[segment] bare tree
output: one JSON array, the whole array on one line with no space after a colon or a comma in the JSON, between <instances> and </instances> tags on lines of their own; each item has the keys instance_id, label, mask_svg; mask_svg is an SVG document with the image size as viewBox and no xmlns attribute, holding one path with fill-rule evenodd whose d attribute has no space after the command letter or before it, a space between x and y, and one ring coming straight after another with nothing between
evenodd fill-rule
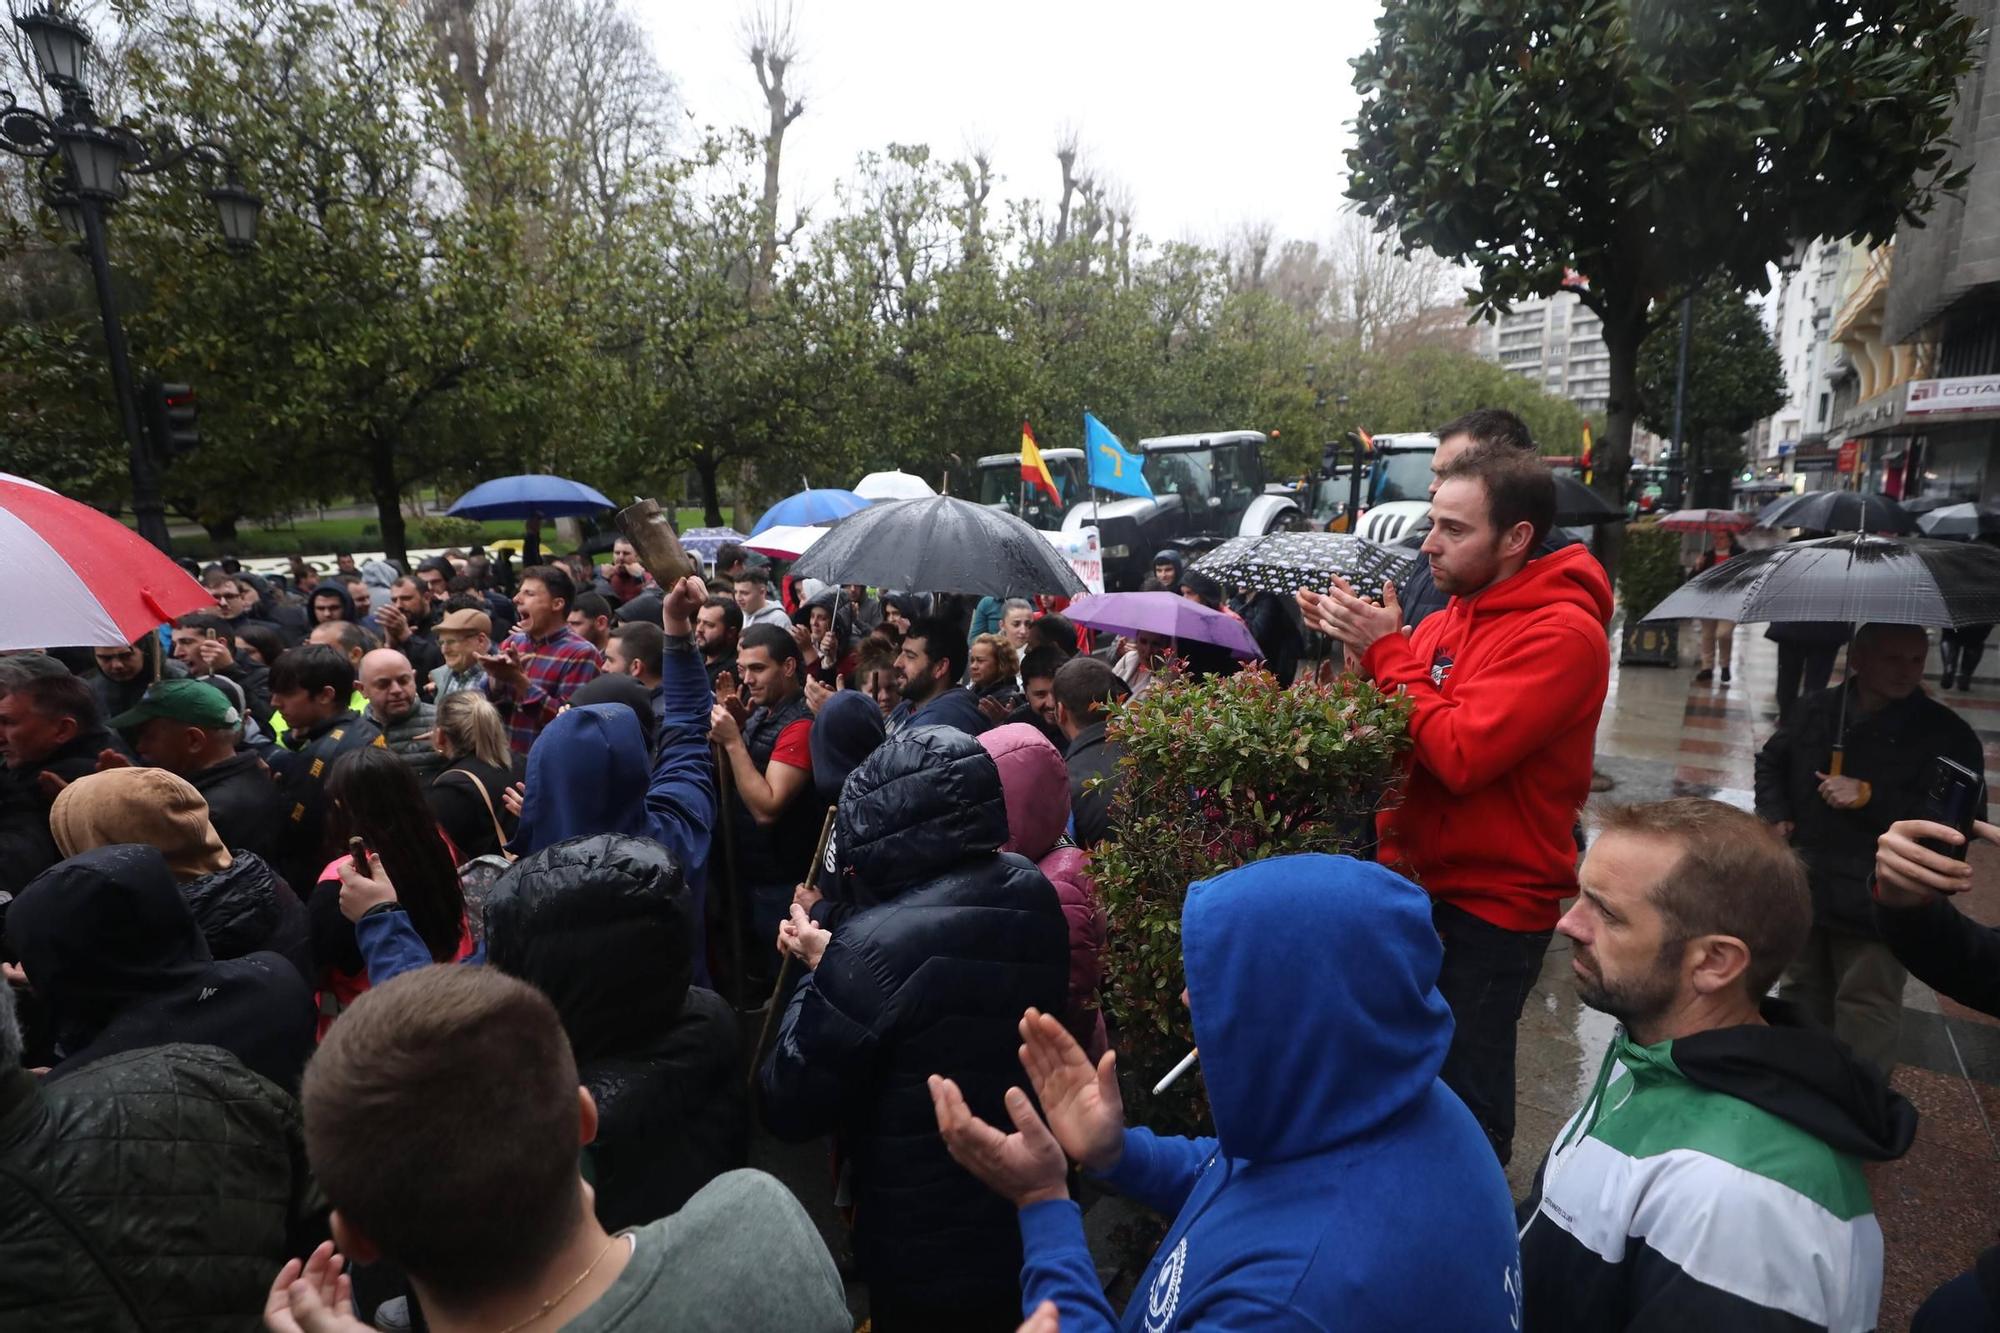
<instances>
[{"instance_id":1,"label":"bare tree","mask_svg":"<svg viewBox=\"0 0 2000 1333\"><path fill-rule=\"evenodd\" d=\"M969 263L984 258L986 203L994 182L990 149L985 143L975 143L969 146L967 156L953 163L949 172L962 193L962 215L960 221L962 236L962 256Z\"/></svg>"},{"instance_id":2,"label":"bare tree","mask_svg":"<svg viewBox=\"0 0 2000 1333\"><path fill-rule=\"evenodd\" d=\"M618 0L424 0L421 17L440 55L442 96L463 113L452 148L462 166L470 134L530 135L550 147L545 205L563 217L590 212L604 231L614 211L628 201L636 175L671 148L676 98L671 81L654 59L644 32Z\"/></svg>"},{"instance_id":3,"label":"bare tree","mask_svg":"<svg viewBox=\"0 0 2000 1333\"><path fill-rule=\"evenodd\" d=\"M1073 202L1080 183L1077 169L1080 155L1080 131L1073 125L1067 125L1059 133L1055 151L1061 172L1061 191L1055 237L1055 241L1059 246L1069 237Z\"/></svg>"},{"instance_id":4,"label":"bare tree","mask_svg":"<svg viewBox=\"0 0 2000 1333\"><path fill-rule=\"evenodd\" d=\"M1466 320L1463 285L1451 263L1427 251L1403 257L1357 213L1345 212L1335 230L1329 253L1336 282L1335 332L1354 339L1363 349L1374 349L1393 342L1434 340L1447 337Z\"/></svg>"},{"instance_id":5,"label":"bare tree","mask_svg":"<svg viewBox=\"0 0 2000 1333\"><path fill-rule=\"evenodd\" d=\"M775 0L748 19L743 33L745 49L768 107L767 129L763 139L764 169L759 211L759 250L752 280L751 300L760 305L769 298L780 240L777 221L780 186L780 169L784 135L805 109L804 100L787 89L786 78L798 56L799 46L795 13L789 0Z\"/></svg>"}]
</instances>

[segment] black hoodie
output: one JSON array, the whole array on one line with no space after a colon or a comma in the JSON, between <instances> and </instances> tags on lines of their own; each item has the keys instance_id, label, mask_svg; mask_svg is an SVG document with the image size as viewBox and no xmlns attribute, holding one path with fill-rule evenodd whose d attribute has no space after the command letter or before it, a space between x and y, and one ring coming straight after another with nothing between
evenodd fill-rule
<instances>
[{"instance_id":1,"label":"black hoodie","mask_svg":"<svg viewBox=\"0 0 2000 1333\"><path fill-rule=\"evenodd\" d=\"M214 962L192 909L160 852L151 846L117 843L74 856L39 875L12 904L6 919L8 940L48 1010L60 1054L51 1079L115 1052L176 1042L218 1046L239 1057L246 1067L294 1093L314 1043L314 1011L310 993L294 967L279 955L260 952L226 962Z\"/></svg>"},{"instance_id":2,"label":"black hoodie","mask_svg":"<svg viewBox=\"0 0 2000 1333\"><path fill-rule=\"evenodd\" d=\"M489 964L533 984L553 1001L600 1116L598 1135L589 1152L594 1171L596 1213L601 1224L613 1231L674 1213L711 1178L747 1163L747 1099L735 1016L715 992L690 984L697 909L681 868L666 847L649 839L602 833L559 842L517 862L489 890L484 905Z\"/></svg>"}]
</instances>

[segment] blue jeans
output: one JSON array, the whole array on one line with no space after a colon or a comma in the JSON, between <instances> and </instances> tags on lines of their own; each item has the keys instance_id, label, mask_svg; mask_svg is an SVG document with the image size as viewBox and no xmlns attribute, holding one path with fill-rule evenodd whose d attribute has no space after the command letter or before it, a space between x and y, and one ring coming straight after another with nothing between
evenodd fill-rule
<instances>
[{"instance_id":1,"label":"blue jeans","mask_svg":"<svg viewBox=\"0 0 2000 1333\"><path fill-rule=\"evenodd\" d=\"M1522 933L1501 928L1441 900L1434 903L1433 920L1443 946L1443 961L1436 986L1452 1011L1455 1032L1439 1077L1466 1105L1485 1132L1503 1166L1509 1162L1515 1125L1516 1029L1527 998L1538 978L1553 931Z\"/></svg>"}]
</instances>

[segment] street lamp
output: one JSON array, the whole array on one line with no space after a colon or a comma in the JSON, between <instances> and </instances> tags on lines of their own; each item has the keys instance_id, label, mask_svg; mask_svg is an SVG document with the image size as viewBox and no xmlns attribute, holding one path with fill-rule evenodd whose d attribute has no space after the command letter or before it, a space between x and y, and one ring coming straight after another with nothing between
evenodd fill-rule
<instances>
[{"instance_id":1,"label":"street lamp","mask_svg":"<svg viewBox=\"0 0 2000 1333\"><path fill-rule=\"evenodd\" d=\"M0 151L58 166L45 199L67 230L82 237L93 275L122 429L127 443L134 509L140 534L164 552L171 549L159 479L159 463L141 428L127 346L113 293L104 226L106 214L127 192L126 176L155 174L189 163L224 174L224 182L204 192L216 209L223 239L233 251L254 246L261 201L240 184L233 159L223 145L206 139L183 144L166 137L151 145L133 130L101 123L82 77L93 41L87 29L51 4L14 19L28 39L45 82L60 95L61 110L53 117L19 104L10 89L0 88Z\"/></svg>"}]
</instances>

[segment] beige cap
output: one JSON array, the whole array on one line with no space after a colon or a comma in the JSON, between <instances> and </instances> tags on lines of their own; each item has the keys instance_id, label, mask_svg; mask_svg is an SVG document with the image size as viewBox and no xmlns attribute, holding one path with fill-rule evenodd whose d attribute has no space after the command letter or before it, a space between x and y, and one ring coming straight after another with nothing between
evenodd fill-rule
<instances>
[{"instance_id":1,"label":"beige cap","mask_svg":"<svg viewBox=\"0 0 2000 1333\"><path fill-rule=\"evenodd\" d=\"M462 609L448 613L435 627L436 634L464 633L486 634L490 638L492 634L491 619L486 613L470 609Z\"/></svg>"}]
</instances>

